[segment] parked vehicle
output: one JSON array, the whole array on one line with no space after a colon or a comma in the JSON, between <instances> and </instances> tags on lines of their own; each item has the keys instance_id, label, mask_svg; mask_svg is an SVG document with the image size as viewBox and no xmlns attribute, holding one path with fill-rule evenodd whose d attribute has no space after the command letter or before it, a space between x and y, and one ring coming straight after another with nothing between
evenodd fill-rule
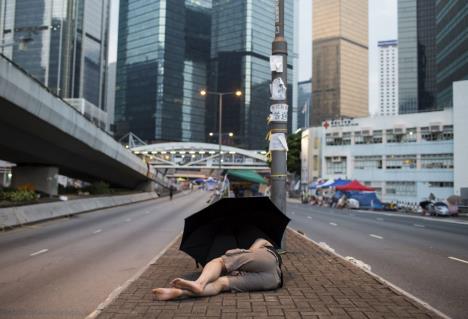
<instances>
[{"instance_id":1,"label":"parked vehicle","mask_svg":"<svg viewBox=\"0 0 468 319\"><path fill-rule=\"evenodd\" d=\"M428 213L432 216L451 216L451 214L450 212L447 204L443 202L433 202L427 205L427 209Z\"/></svg>"}]
</instances>

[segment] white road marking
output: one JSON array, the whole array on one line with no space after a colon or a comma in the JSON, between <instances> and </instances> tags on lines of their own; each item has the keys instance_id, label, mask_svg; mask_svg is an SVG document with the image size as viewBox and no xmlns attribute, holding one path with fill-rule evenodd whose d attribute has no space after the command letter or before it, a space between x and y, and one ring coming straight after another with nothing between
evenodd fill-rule
<instances>
[{"instance_id":1,"label":"white road marking","mask_svg":"<svg viewBox=\"0 0 468 319\"><path fill-rule=\"evenodd\" d=\"M420 224L414 224L415 227L425 228L425 226Z\"/></svg>"},{"instance_id":2,"label":"white road marking","mask_svg":"<svg viewBox=\"0 0 468 319\"><path fill-rule=\"evenodd\" d=\"M132 220L129 218L124 221L129 222Z\"/></svg>"},{"instance_id":3,"label":"white road marking","mask_svg":"<svg viewBox=\"0 0 468 319\"><path fill-rule=\"evenodd\" d=\"M368 235L374 238L381 239L383 239L383 237L377 235L371 234Z\"/></svg>"},{"instance_id":4,"label":"white road marking","mask_svg":"<svg viewBox=\"0 0 468 319\"><path fill-rule=\"evenodd\" d=\"M328 223L333 226L337 226L337 224L332 222Z\"/></svg>"},{"instance_id":5,"label":"white road marking","mask_svg":"<svg viewBox=\"0 0 468 319\"><path fill-rule=\"evenodd\" d=\"M311 216L307 216L308 220L309 219L313 218Z\"/></svg>"},{"instance_id":6,"label":"white road marking","mask_svg":"<svg viewBox=\"0 0 468 319\"><path fill-rule=\"evenodd\" d=\"M44 253L48 252L48 249L42 249L42 250L35 252L31 254L30 255L30 256L34 256Z\"/></svg>"},{"instance_id":7,"label":"white road marking","mask_svg":"<svg viewBox=\"0 0 468 319\"><path fill-rule=\"evenodd\" d=\"M377 218L378 221L383 221L385 219L381 218Z\"/></svg>"},{"instance_id":8,"label":"white road marking","mask_svg":"<svg viewBox=\"0 0 468 319\"><path fill-rule=\"evenodd\" d=\"M447 257L450 259L464 263L467 263L468 265L468 261L460 259L453 257Z\"/></svg>"},{"instance_id":9,"label":"white road marking","mask_svg":"<svg viewBox=\"0 0 468 319\"><path fill-rule=\"evenodd\" d=\"M94 231L93 234L97 234L101 232L102 230L103 229L98 229Z\"/></svg>"}]
</instances>

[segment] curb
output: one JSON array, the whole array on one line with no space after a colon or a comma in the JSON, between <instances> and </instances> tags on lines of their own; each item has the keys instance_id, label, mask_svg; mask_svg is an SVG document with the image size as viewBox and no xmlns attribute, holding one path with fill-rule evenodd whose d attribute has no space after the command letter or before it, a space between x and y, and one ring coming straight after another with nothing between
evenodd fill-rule
<instances>
[{"instance_id":1,"label":"curb","mask_svg":"<svg viewBox=\"0 0 468 319\"><path fill-rule=\"evenodd\" d=\"M373 277L378 281L386 285L391 289L398 293L402 294L410 299L414 302L435 313L439 316L445 319L451 319L451 318L435 308L431 306L426 302L420 299L378 275L369 270L363 262L356 264L352 262L341 255L337 253L332 249L325 248L321 245L305 235L302 231L294 229L288 226L288 230L289 229L300 236L307 240L311 242L320 248L332 254L346 262L362 270ZM358 265L362 263L362 267Z\"/></svg>"},{"instance_id":2,"label":"curb","mask_svg":"<svg viewBox=\"0 0 468 319\"><path fill-rule=\"evenodd\" d=\"M100 313L120 295L120 293L124 291L131 284L135 281L152 265L163 255L164 255L169 248L182 236L182 231L159 253L146 265L144 266L138 271L129 279L120 286L113 290L105 300L100 304L99 304L97 308L83 319L94 319L98 317Z\"/></svg>"}]
</instances>

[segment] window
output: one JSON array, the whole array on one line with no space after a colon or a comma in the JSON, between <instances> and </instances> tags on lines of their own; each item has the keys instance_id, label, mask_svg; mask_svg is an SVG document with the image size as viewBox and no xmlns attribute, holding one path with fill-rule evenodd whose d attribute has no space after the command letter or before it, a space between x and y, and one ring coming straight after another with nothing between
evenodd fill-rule
<instances>
[{"instance_id":1,"label":"window","mask_svg":"<svg viewBox=\"0 0 468 319\"><path fill-rule=\"evenodd\" d=\"M416 155L389 155L391 156L387 156L386 165L386 169L416 169Z\"/></svg>"},{"instance_id":2,"label":"window","mask_svg":"<svg viewBox=\"0 0 468 319\"><path fill-rule=\"evenodd\" d=\"M416 142L416 128L409 128L406 130L406 134L403 135L401 141L401 142L406 143Z\"/></svg>"},{"instance_id":3,"label":"window","mask_svg":"<svg viewBox=\"0 0 468 319\"><path fill-rule=\"evenodd\" d=\"M338 157L327 157L325 158L326 162L326 170L327 174L333 175L334 174L346 174L346 157L336 156Z\"/></svg>"},{"instance_id":4,"label":"window","mask_svg":"<svg viewBox=\"0 0 468 319\"><path fill-rule=\"evenodd\" d=\"M421 168L424 169L453 169L454 166L453 161L453 154L425 154L421 155Z\"/></svg>"},{"instance_id":5,"label":"window","mask_svg":"<svg viewBox=\"0 0 468 319\"><path fill-rule=\"evenodd\" d=\"M382 169L382 156L356 156L354 159L354 169Z\"/></svg>"},{"instance_id":6,"label":"window","mask_svg":"<svg viewBox=\"0 0 468 319\"><path fill-rule=\"evenodd\" d=\"M398 196L416 196L416 184L415 182L403 181L400 181L396 182L386 182L386 194Z\"/></svg>"},{"instance_id":7,"label":"window","mask_svg":"<svg viewBox=\"0 0 468 319\"><path fill-rule=\"evenodd\" d=\"M441 131L438 126L425 127L421 127L421 136L422 140L429 141L434 141L453 140L453 125L444 125Z\"/></svg>"},{"instance_id":8,"label":"window","mask_svg":"<svg viewBox=\"0 0 468 319\"><path fill-rule=\"evenodd\" d=\"M429 187L432 188L452 188L454 187L454 183L452 182L429 182Z\"/></svg>"}]
</instances>

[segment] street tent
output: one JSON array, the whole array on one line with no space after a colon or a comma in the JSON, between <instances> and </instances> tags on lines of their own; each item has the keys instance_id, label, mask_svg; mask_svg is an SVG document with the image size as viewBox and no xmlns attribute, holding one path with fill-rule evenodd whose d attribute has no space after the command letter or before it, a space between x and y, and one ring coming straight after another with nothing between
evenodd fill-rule
<instances>
[{"instance_id":1,"label":"street tent","mask_svg":"<svg viewBox=\"0 0 468 319\"><path fill-rule=\"evenodd\" d=\"M343 191L367 191L371 192L375 190L371 188L364 185L360 183L356 180L354 180L349 183L345 185L337 186L336 185L336 190Z\"/></svg>"},{"instance_id":2,"label":"street tent","mask_svg":"<svg viewBox=\"0 0 468 319\"><path fill-rule=\"evenodd\" d=\"M359 208L372 209L383 209L383 205L382 203L378 198L375 192L363 191L347 191L346 194L348 199L354 199L358 201L359 203Z\"/></svg>"},{"instance_id":3,"label":"street tent","mask_svg":"<svg viewBox=\"0 0 468 319\"><path fill-rule=\"evenodd\" d=\"M334 183L329 186L332 187L343 186L348 184L352 181L351 180L341 179L337 179Z\"/></svg>"},{"instance_id":4,"label":"street tent","mask_svg":"<svg viewBox=\"0 0 468 319\"><path fill-rule=\"evenodd\" d=\"M255 171L253 170L228 170L227 173L228 177L232 179L233 180L239 180L251 182L261 184L267 184L266 180L259 174Z\"/></svg>"},{"instance_id":5,"label":"street tent","mask_svg":"<svg viewBox=\"0 0 468 319\"><path fill-rule=\"evenodd\" d=\"M331 179L326 182L317 186L317 188L326 188L331 186L335 181L332 179Z\"/></svg>"}]
</instances>

